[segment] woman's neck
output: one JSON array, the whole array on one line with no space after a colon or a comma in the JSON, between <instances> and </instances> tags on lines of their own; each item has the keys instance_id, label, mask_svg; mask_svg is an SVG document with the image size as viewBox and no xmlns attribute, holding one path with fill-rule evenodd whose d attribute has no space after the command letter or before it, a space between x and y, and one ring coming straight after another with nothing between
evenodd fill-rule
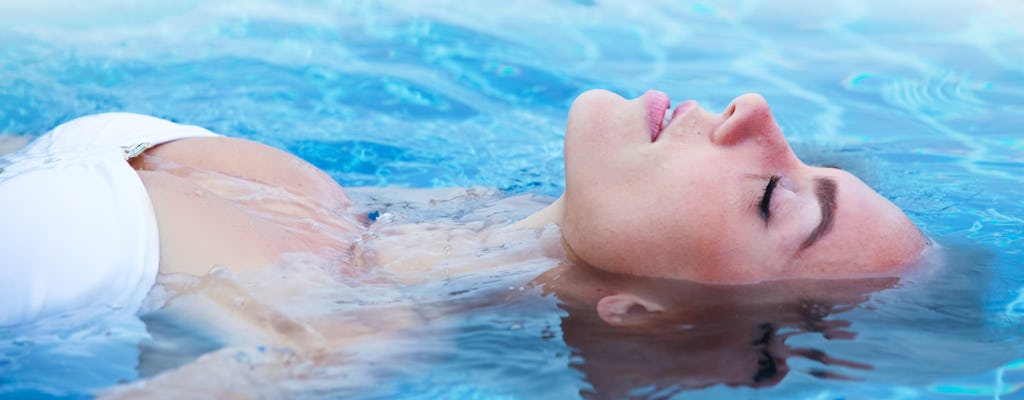
<instances>
[{"instance_id":1,"label":"woman's neck","mask_svg":"<svg viewBox=\"0 0 1024 400\"><path fill-rule=\"evenodd\" d=\"M354 262L360 270L383 272L403 283L411 284L442 279L515 265L540 259L565 260L565 252L562 246L559 226L562 216L563 201L559 199L520 220L501 223L489 218L466 221L449 220L443 218L427 222L398 222L401 218L382 217L372 224L353 247ZM483 208L491 211L505 207L521 207L530 203L508 198L503 206Z\"/></svg>"},{"instance_id":2,"label":"woman's neck","mask_svg":"<svg viewBox=\"0 0 1024 400\"><path fill-rule=\"evenodd\" d=\"M546 207L535 213L517 222L514 226L518 228L540 228L550 224L561 225L564 217L564 195Z\"/></svg>"}]
</instances>

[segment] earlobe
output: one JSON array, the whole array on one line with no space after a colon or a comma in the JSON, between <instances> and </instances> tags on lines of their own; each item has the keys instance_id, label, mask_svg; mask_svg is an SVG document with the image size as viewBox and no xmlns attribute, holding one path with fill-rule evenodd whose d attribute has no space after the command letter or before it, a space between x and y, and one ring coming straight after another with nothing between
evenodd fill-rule
<instances>
[{"instance_id":1,"label":"earlobe","mask_svg":"<svg viewBox=\"0 0 1024 400\"><path fill-rule=\"evenodd\" d=\"M653 314L662 312L665 309L660 305L654 302L629 293L621 293L603 297L597 304L597 311L601 319L610 325L615 326L636 326L648 321Z\"/></svg>"}]
</instances>

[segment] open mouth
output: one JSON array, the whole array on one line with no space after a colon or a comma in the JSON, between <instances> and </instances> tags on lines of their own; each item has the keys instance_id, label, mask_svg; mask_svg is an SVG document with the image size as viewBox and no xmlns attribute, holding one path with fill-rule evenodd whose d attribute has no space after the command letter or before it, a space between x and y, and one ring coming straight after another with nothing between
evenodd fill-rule
<instances>
[{"instance_id":1,"label":"open mouth","mask_svg":"<svg viewBox=\"0 0 1024 400\"><path fill-rule=\"evenodd\" d=\"M697 106L697 102L693 100L687 100L677 105L671 114L667 113L671 106L670 98L664 93L652 90L647 92L644 96L647 106L648 120L651 142L655 142L663 131L670 125L673 120L683 115L689 110Z\"/></svg>"}]
</instances>

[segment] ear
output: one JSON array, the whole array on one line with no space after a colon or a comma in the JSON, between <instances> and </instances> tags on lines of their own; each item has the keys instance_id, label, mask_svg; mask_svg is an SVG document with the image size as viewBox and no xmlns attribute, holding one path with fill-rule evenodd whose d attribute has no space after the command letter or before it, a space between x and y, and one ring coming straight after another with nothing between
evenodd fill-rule
<instances>
[{"instance_id":1,"label":"ear","mask_svg":"<svg viewBox=\"0 0 1024 400\"><path fill-rule=\"evenodd\" d=\"M663 307L655 302L640 297L630 293L620 293L603 297L597 304L597 311L601 319L610 325L615 326L636 326L648 321L651 314L658 313L664 311Z\"/></svg>"}]
</instances>

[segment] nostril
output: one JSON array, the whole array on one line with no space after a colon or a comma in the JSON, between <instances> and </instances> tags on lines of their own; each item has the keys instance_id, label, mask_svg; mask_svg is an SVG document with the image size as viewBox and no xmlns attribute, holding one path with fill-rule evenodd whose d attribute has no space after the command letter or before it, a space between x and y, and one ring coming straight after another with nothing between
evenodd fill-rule
<instances>
[{"instance_id":1,"label":"nostril","mask_svg":"<svg viewBox=\"0 0 1024 400\"><path fill-rule=\"evenodd\" d=\"M729 104L729 105L723 113L723 116L727 119L730 117L735 113L736 109L736 102L734 101Z\"/></svg>"},{"instance_id":2,"label":"nostril","mask_svg":"<svg viewBox=\"0 0 1024 400\"><path fill-rule=\"evenodd\" d=\"M732 101L722 114L722 122L713 135L713 142L720 145L728 145L740 143L749 138L756 138L760 142L765 137L781 136L781 131L777 125L764 98L760 95L751 93L742 95Z\"/></svg>"}]
</instances>

